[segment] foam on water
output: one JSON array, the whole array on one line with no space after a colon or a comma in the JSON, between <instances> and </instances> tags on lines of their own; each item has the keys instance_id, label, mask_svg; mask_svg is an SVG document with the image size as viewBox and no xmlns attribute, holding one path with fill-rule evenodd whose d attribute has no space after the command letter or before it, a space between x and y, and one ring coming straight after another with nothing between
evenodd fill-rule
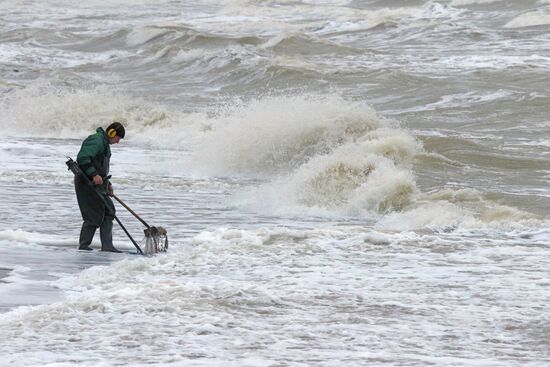
<instances>
[{"instance_id":1,"label":"foam on water","mask_svg":"<svg viewBox=\"0 0 550 367\"><path fill-rule=\"evenodd\" d=\"M504 1L502 0L451 0L451 5L454 6L477 5L475 4L490 4Z\"/></svg>"},{"instance_id":2,"label":"foam on water","mask_svg":"<svg viewBox=\"0 0 550 367\"><path fill-rule=\"evenodd\" d=\"M189 150L190 154L178 154L175 160L155 165L155 172L193 172L206 178L214 176L235 176L260 178L266 182L259 186L236 193L233 203L246 208L280 214L307 213L318 215L349 215L379 220L381 215L394 213L380 222L383 227L410 229L427 227L436 228L483 226L489 223L505 223L528 224L530 217L511 208L489 209L490 201L478 200L472 205L458 207L448 198L425 195L417 187L415 174L412 165L417 156L424 153L422 146L411 133L401 128L395 123L381 117L367 104L344 99L338 96L303 95L266 97L245 102L232 101L211 113L186 113L174 107L150 103L102 88L75 91L55 88L50 85L37 84L32 87L13 91L3 103L5 113L0 121L8 132L25 135L66 137L85 136L97 125L106 125L105 121L116 120L120 115L131 133L132 141L152 144L160 139L165 147ZM22 182L48 179L48 175L7 172L6 181L18 176ZM508 93L501 92L486 98L507 97ZM182 187L200 187L201 183L184 183ZM166 187L179 187L177 180ZM142 178L132 176L136 185ZM50 178L58 183L60 178L54 175ZM468 93L455 98L470 98ZM30 100L34 101L31 108L26 104ZM66 109L67 104L77 108Z\"/></svg>"},{"instance_id":3,"label":"foam on water","mask_svg":"<svg viewBox=\"0 0 550 367\"><path fill-rule=\"evenodd\" d=\"M416 196L410 205L406 207L403 211L391 213L381 218L376 225L379 228L398 231L403 231L419 229L430 229L438 231L452 231L458 228L465 229L491 229L496 231L518 229L538 228L542 226L547 226L549 222L534 215L509 206L499 204L484 198L482 194L474 190L457 190L445 189L432 194L421 194Z\"/></svg>"},{"instance_id":4,"label":"foam on water","mask_svg":"<svg viewBox=\"0 0 550 367\"><path fill-rule=\"evenodd\" d=\"M339 97L306 96L271 97L231 106L226 114L211 121L210 128L205 130L199 146L194 150L192 159L198 167L211 174L237 174L241 173L258 174L285 171L298 167L312 157L325 153L346 142L359 138L372 129L384 124L368 106L362 103L348 102Z\"/></svg>"},{"instance_id":5,"label":"foam on water","mask_svg":"<svg viewBox=\"0 0 550 367\"><path fill-rule=\"evenodd\" d=\"M269 204L284 207L302 206L333 210L342 209L357 213L363 211L387 212L401 208L416 190L413 176L405 166L422 147L406 131L391 127L391 123L381 118L369 107L362 103L346 101L338 97L322 98L303 97L275 97L253 102L231 112L221 121L216 121L211 130L206 130L203 138L190 158L193 164L211 174L250 174L271 177L270 182L249 195L253 198L259 196L263 198L261 205Z\"/></svg>"},{"instance_id":6,"label":"foam on water","mask_svg":"<svg viewBox=\"0 0 550 367\"><path fill-rule=\"evenodd\" d=\"M500 205L486 198L478 191L443 189L431 194L422 193L417 186L412 164L419 154L424 154L422 146L409 132L380 117L369 106L362 103L346 101L339 97L326 98L300 96L296 97L273 97L254 101L229 110L227 114L212 120L210 126L196 142L188 161L182 161L184 165L210 175L242 175L262 178L268 182L256 187L248 189L235 196L234 204L255 210L280 214L339 215L359 216L380 221L382 227L406 230L424 228L440 229L461 227L510 226L536 226L542 223L534 216L506 205ZM380 216L392 213L387 217Z\"/></svg>"},{"instance_id":7,"label":"foam on water","mask_svg":"<svg viewBox=\"0 0 550 367\"><path fill-rule=\"evenodd\" d=\"M381 25L395 25L401 23L405 23L411 20L411 17L420 13L420 8L414 7L404 7L402 8L388 8L371 11L357 11L357 9L350 9L347 12L335 13L336 19L325 24L323 28L314 32L319 35L346 32L353 32L366 31Z\"/></svg>"},{"instance_id":8,"label":"foam on water","mask_svg":"<svg viewBox=\"0 0 550 367\"><path fill-rule=\"evenodd\" d=\"M75 241L72 239L60 238L59 236L47 235L43 233L36 233L28 232L20 230L13 230L7 229L0 231L0 242L6 241L14 244L29 244L33 245L37 244L48 245L73 246Z\"/></svg>"},{"instance_id":9,"label":"foam on water","mask_svg":"<svg viewBox=\"0 0 550 367\"><path fill-rule=\"evenodd\" d=\"M0 316L0 339L5 355L3 363L15 366L55 363L135 363L211 365L257 365L258 361L265 363L310 364L321 359L342 358L341 365L355 365L364 360L394 363L452 363L471 365L471 361L483 358L486 365L498 364L501 359L528 359L540 354L544 346L542 334L526 334L517 328L535 320L544 324L538 309L546 310L544 280L524 283L520 280L542 274L548 249L505 238L474 245L483 234L470 233L468 242L461 236L437 236L376 231L350 227L300 231L278 228L249 231L223 228L198 235L184 247L163 256L120 261L109 266L95 266L75 276L62 278L55 283L65 294L63 301L36 307L22 307ZM377 349L398 351L395 355L370 355L364 345L375 345ZM427 339L438 352L425 355L419 352ZM22 348L31 340L33 348ZM521 301L516 297L521 291Z\"/></svg>"},{"instance_id":10,"label":"foam on water","mask_svg":"<svg viewBox=\"0 0 550 367\"><path fill-rule=\"evenodd\" d=\"M150 143L163 140L167 145L178 146L187 136L184 128L178 125L200 123L202 118L201 114L188 113L133 97L109 87L105 86L75 89L55 86L45 82L38 82L26 88L12 90L0 100L0 127L8 134L19 136L54 137L59 138L78 138L87 136L99 126L106 126L113 121L121 121L126 125L129 132L128 138L140 143Z\"/></svg>"},{"instance_id":11,"label":"foam on water","mask_svg":"<svg viewBox=\"0 0 550 367\"><path fill-rule=\"evenodd\" d=\"M516 92L509 90L502 89L500 90L483 93L468 91L469 92L447 95L441 95L437 101L432 103L427 103L420 106L415 106L406 112L415 112L435 110L446 108L470 108L474 106L479 106L485 104L493 103L497 101L504 101L512 99L516 96ZM430 132L430 134L437 134L437 132Z\"/></svg>"},{"instance_id":12,"label":"foam on water","mask_svg":"<svg viewBox=\"0 0 550 367\"><path fill-rule=\"evenodd\" d=\"M504 25L505 28L517 28L538 26L542 26L550 24L550 13L541 11L536 11L532 12L528 12L520 15L516 17Z\"/></svg>"},{"instance_id":13,"label":"foam on water","mask_svg":"<svg viewBox=\"0 0 550 367\"><path fill-rule=\"evenodd\" d=\"M401 209L416 191L415 179L405 164L419 148L418 143L401 131L390 129L379 129L374 132L366 134L357 142L347 142L330 152L318 155L291 172L260 188L258 192L251 193L252 197L257 195L263 198L263 206L267 201L280 207L294 207L298 205L356 215L367 212L387 212Z\"/></svg>"}]
</instances>

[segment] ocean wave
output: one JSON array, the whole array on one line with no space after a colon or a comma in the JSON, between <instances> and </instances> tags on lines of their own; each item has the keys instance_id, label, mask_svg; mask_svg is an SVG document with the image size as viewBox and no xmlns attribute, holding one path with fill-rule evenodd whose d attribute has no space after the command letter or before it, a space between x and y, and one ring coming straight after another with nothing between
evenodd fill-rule
<instances>
[{"instance_id":1,"label":"ocean wave","mask_svg":"<svg viewBox=\"0 0 550 367\"><path fill-rule=\"evenodd\" d=\"M212 125L196 143L191 155L189 165L208 175L238 175L268 177L269 182L250 194L250 198L263 197L262 206L269 202L277 206L323 208L330 211L345 208L381 212L387 212L401 209L416 191L415 179L407 165L421 149L420 145L410 134L377 115L375 111L364 103L348 101L336 96L294 96L290 97L272 97L256 100L232 110L225 116L213 121Z\"/></svg>"},{"instance_id":2,"label":"ocean wave","mask_svg":"<svg viewBox=\"0 0 550 367\"><path fill-rule=\"evenodd\" d=\"M278 54L290 55L294 54L299 55L319 55L336 53L341 57L347 54L359 54L365 52L351 46L334 42L330 40L312 36L305 33L296 33L285 33L271 38L266 42L260 45L261 48L270 49Z\"/></svg>"},{"instance_id":3,"label":"ocean wave","mask_svg":"<svg viewBox=\"0 0 550 367\"><path fill-rule=\"evenodd\" d=\"M339 97L303 96L271 97L253 100L247 103L230 107L229 112L212 123L211 130L206 130L200 145L194 153L193 160L203 169L213 174L270 173L294 169L313 157L330 151L346 142L360 137L369 131L385 124L366 104L346 101Z\"/></svg>"},{"instance_id":4,"label":"ocean wave","mask_svg":"<svg viewBox=\"0 0 550 367\"><path fill-rule=\"evenodd\" d=\"M317 30L314 31L314 34L323 35L331 35L345 33L365 31L381 26L397 26L402 22L408 20L417 15L423 10L419 7L403 7L399 8L386 8L375 10L360 10L349 8L339 8L337 12L330 18L334 20L329 21Z\"/></svg>"},{"instance_id":5,"label":"ocean wave","mask_svg":"<svg viewBox=\"0 0 550 367\"><path fill-rule=\"evenodd\" d=\"M536 218L511 207L497 204L488 199L460 202L447 195L426 195L417 186L413 162L419 162L424 165L459 166L467 163L508 169L513 165L518 167L547 168L544 163L499 155L486 151L470 140L448 137L426 137L422 139L427 148L427 153L419 139L393 122L383 118L364 102L350 101L338 96L316 95L270 96L248 101L231 100L226 105L202 112L185 112L173 106L154 104L103 88L84 90L60 89L47 84L38 84L28 88L14 91L1 101L2 111L0 125L7 134L29 136L83 138L98 126L104 126L112 120L120 120L127 125L128 139L137 144L158 145L186 153L176 155L170 163L170 171L191 173L197 177L235 176L261 179L264 183L250 186L234 196L234 204L263 212L288 213L306 213L314 215L345 215L375 219L388 228L444 227L481 225L499 223L527 223ZM23 175L20 179L35 181L35 177Z\"/></svg>"},{"instance_id":6,"label":"ocean wave","mask_svg":"<svg viewBox=\"0 0 550 367\"><path fill-rule=\"evenodd\" d=\"M237 35L214 33L198 30L189 25L174 23L173 24L160 23L133 27L126 35L126 43L128 47L158 46L165 47L169 46L192 47L201 47L206 50L210 47L216 46L221 47L231 45L259 45L266 41L263 37L250 35Z\"/></svg>"},{"instance_id":7,"label":"ocean wave","mask_svg":"<svg viewBox=\"0 0 550 367\"><path fill-rule=\"evenodd\" d=\"M469 227L491 225L527 225L539 223L535 216L484 198L483 193L444 189L437 194L425 194L417 186L412 162L421 161L427 164L462 166L465 161L425 151L419 140L408 131L381 117L365 103L349 101L337 96L301 96L264 98L230 108L225 115L216 117L196 140L189 159L184 165L209 176L237 175L263 178L265 182L235 196L233 203L256 210L280 214L299 213L313 215L347 215L378 219L383 226L392 227L392 217L405 228L413 229L429 227L440 228L459 226ZM484 156L488 154L493 165L508 167L516 161L485 152L471 140L441 137L427 139L429 150L449 149L449 145L465 152L478 151L481 167L485 164ZM518 160L519 166L530 162Z\"/></svg>"},{"instance_id":8,"label":"ocean wave","mask_svg":"<svg viewBox=\"0 0 550 367\"><path fill-rule=\"evenodd\" d=\"M541 11L535 11L522 14L514 18L510 21L504 25L504 28L518 28L538 26L542 26L550 24L550 13Z\"/></svg>"},{"instance_id":9,"label":"ocean wave","mask_svg":"<svg viewBox=\"0 0 550 367\"><path fill-rule=\"evenodd\" d=\"M453 231L459 229L487 229L510 230L525 228L538 228L548 225L548 222L532 214L513 207L501 204L486 198L484 194L474 189L456 189L446 188L430 193L419 193L411 204L402 211L390 213L379 220L376 227L389 230L402 231L424 229L431 229L437 231Z\"/></svg>"},{"instance_id":10,"label":"ocean wave","mask_svg":"<svg viewBox=\"0 0 550 367\"><path fill-rule=\"evenodd\" d=\"M87 136L99 126L104 127L113 121L121 121L127 126L128 134L125 138L144 143L151 143L164 139L173 146L184 141L187 134L182 130L175 128L181 123L185 124L188 119L201 122L202 114L185 113L179 110L130 96L107 86L74 89L54 85L48 82L39 81L23 89L15 89L3 95L0 101L0 126L7 135L22 136L68 138L81 138Z\"/></svg>"},{"instance_id":11,"label":"ocean wave","mask_svg":"<svg viewBox=\"0 0 550 367\"><path fill-rule=\"evenodd\" d=\"M499 89L491 92L474 92L470 91L461 93L442 95L440 96L438 101L411 108L407 110L403 110L402 112L419 112L452 108L456 108L465 109L472 108L472 106L479 106L484 104L493 103L496 101L504 101L512 99L518 95L518 93L514 91L503 89Z\"/></svg>"},{"instance_id":12,"label":"ocean wave","mask_svg":"<svg viewBox=\"0 0 550 367\"><path fill-rule=\"evenodd\" d=\"M421 148L414 138L396 129L380 128L361 137L360 141L348 142L330 152L313 157L291 173L263 186L256 195L290 207L301 206L352 215L363 215L367 212L385 213L401 209L407 205L417 190L415 179L407 164Z\"/></svg>"},{"instance_id":13,"label":"ocean wave","mask_svg":"<svg viewBox=\"0 0 550 367\"><path fill-rule=\"evenodd\" d=\"M490 4L498 2L502 2L504 0L451 0L451 6L460 6L473 5Z\"/></svg>"}]
</instances>

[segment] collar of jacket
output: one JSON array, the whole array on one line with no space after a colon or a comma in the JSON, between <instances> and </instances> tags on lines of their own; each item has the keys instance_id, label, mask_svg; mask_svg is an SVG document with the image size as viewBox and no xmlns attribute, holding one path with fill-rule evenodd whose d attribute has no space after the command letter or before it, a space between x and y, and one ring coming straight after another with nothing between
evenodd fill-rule
<instances>
[{"instance_id":1,"label":"collar of jacket","mask_svg":"<svg viewBox=\"0 0 550 367\"><path fill-rule=\"evenodd\" d=\"M102 127L98 127L96 130L96 134L97 133L102 135L104 140L107 144L108 146L109 140L106 133Z\"/></svg>"}]
</instances>

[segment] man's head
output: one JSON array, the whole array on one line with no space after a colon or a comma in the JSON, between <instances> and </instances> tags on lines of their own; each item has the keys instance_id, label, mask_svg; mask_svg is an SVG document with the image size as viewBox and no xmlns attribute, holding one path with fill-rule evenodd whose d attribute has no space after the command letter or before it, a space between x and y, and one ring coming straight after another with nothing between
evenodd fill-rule
<instances>
[{"instance_id":1,"label":"man's head","mask_svg":"<svg viewBox=\"0 0 550 367\"><path fill-rule=\"evenodd\" d=\"M114 122L107 127L106 132L109 142L109 144L117 144L125 135L125 129L123 125L119 122Z\"/></svg>"}]
</instances>

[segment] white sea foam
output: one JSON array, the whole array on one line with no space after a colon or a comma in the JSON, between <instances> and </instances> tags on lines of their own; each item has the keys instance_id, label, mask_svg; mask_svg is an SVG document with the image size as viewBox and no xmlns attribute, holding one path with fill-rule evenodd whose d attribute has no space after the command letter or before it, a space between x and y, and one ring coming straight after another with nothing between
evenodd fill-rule
<instances>
[{"instance_id":1,"label":"white sea foam","mask_svg":"<svg viewBox=\"0 0 550 367\"><path fill-rule=\"evenodd\" d=\"M339 32L366 30L385 23L398 23L418 13L421 8L415 7L390 7L379 9L368 9L354 8L331 3L285 2L278 2L277 6L267 6L256 1L230 1L223 5L222 11L207 19L209 21L190 19L189 23L195 28L216 34L220 33L220 24L224 26L224 32L239 34L271 35L280 33L306 31L313 30L315 34L329 34Z\"/></svg>"},{"instance_id":2,"label":"white sea foam","mask_svg":"<svg viewBox=\"0 0 550 367\"><path fill-rule=\"evenodd\" d=\"M451 3L452 6L462 6L469 5L486 4L490 4L498 2L502 2L504 0L452 0Z\"/></svg>"},{"instance_id":3,"label":"white sea foam","mask_svg":"<svg viewBox=\"0 0 550 367\"><path fill-rule=\"evenodd\" d=\"M316 215L342 215L365 216L373 220L382 214L390 214L380 225L395 229L393 217L398 218L400 228L413 229L425 227L483 226L487 223L528 223L529 217L510 208L497 207L481 201L477 205L453 207L448 205L449 198L428 198L419 192L411 164L417 154L422 153L422 146L409 132L380 117L366 103L349 101L337 96L325 97L310 95L268 97L240 103L232 102L211 116L201 113L190 114L159 105L153 105L101 88L75 91L54 89L50 86L37 85L12 93L3 103L5 114L1 120L7 131L14 134L65 137L85 136L117 115L128 125L129 137L134 141L149 143L160 140L167 146L190 149L190 155L180 155L174 159L155 163L154 172L194 172L207 177L233 175L260 178L268 182L237 194L233 201L236 205L274 213L308 213ZM6 178L20 177L23 182L47 179L38 172L35 178L28 174L9 174ZM30 99L36 102L29 108L26 102ZM61 179L53 175L53 183ZM78 107L66 109L67 104Z\"/></svg>"},{"instance_id":4,"label":"white sea foam","mask_svg":"<svg viewBox=\"0 0 550 367\"><path fill-rule=\"evenodd\" d=\"M403 132L391 129L380 129L362 137L360 142L349 142L329 153L317 156L290 173L264 186L250 195L264 198L261 205L265 205L266 200L281 206L295 207L298 205L349 214L358 214L368 212L386 212L402 208L416 191L416 184L413 176L405 164L420 150L420 146L414 139Z\"/></svg>"},{"instance_id":5,"label":"white sea foam","mask_svg":"<svg viewBox=\"0 0 550 367\"><path fill-rule=\"evenodd\" d=\"M114 50L107 52L100 52L96 53L61 50L54 50L30 44L29 45L9 44L0 44L0 62L6 64L15 64L32 68L38 65L42 67L61 68L69 68L92 63L102 64L112 59L129 55L124 51Z\"/></svg>"},{"instance_id":6,"label":"white sea foam","mask_svg":"<svg viewBox=\"0 0 550 367\"><path fill-rule=\"evenodd\" d=\"M339 97L326 98L299 96L295 97L270 97L231 107L226 114L210 120L211 124L195 142L191 155L183 164L209 175L241 175L264 178L267 182L257 187L250 188L235 196L233 203L256 211L283 214L303 214L328 216L341 215L363 216L372 219L378 218L381 227L406 230L424 228L440 229L461 227L470 228L490 226L536 226L542 223L535 217L511 207L501 206L484 198L480 192L466 195L467 191L442 190L435 194L424 194L418 190L412 164L416 156L423 153L422 145L406 130L391 126L390 122L380 117L368 105L347 101Z\"/></svg>"},{"instance_id":7,"label":"white sea foam","mask_svg":"<svg viewBox=\"0 0 550 367\"><path fill-rule=\"evenodd\" d=\"M500 70L508 68L538 68L545 69L550 66L550 58L545 56L533 53L528 55L522 55L518 56L514 55L499 55L495 54L487 55L466 55L468 56L458 55L440 59L434 62L436 65L444 70L467 70L490 69Z\"/></svg>"},{"instance_id":8,"label":"white sea foam","mask_svg":"<svg viewBox=\"0 0 550 367\"><path fill-rule=\"evenodd\" d=\"M445 108L463 108L470 106L481 105L494 102L498 100L503 100L510 99L516 95L513 91L502 89L484 93L470 92L447 95L442 95L438 101L420 106L416 106L410 109L410 111L422 111L435 110ZM437 132L432 132L432 134L437 134Z\"/></svg>"},{"instance_id":9,"label":"white sea foam","mask_svg":"<svg viewBox=\"0 0 550 367\"><path fill-rule=\"evenodd\" d=\"M0 100L0 127L5 133L20 136L54 137L61 138L78 138L87 136L100 126L105 127L113 121L120 121L126 125L128 133L126 138L134 141L151 143L161 141L168 145L177 146L188 137L188 133L177 125L188 123L199 124L202 118L200 114L190 114L132 97L108 87L96 87L77 89L57 87L45 82L38 82L26 88L13 90Z\"/></svg>"},{"instance_id":10,"label":"white sea foam","mask_svg":"<svg viewBox=\"0 0 550 367\"><path fill-rule=\"evenodd\" d=\"M37 251L41 251L36 246L72 247L70 248L76 248L78 244L78 240L74 238L67 236L47 234L38 232L31 232L18 229L8 229L0 231L0 247L6 250L10 247L16 246L22 249L27 249ZM122 238L117 238L115 241L115 245L123 250L134 249L134 247ZM98 246L100 242L98 238L96 238L93 243L94 246ZM137 238L137 240L141 240L141 238Z\"/></svg>"},{"instance_id":11,"label":"white sea foam","mask_svg":"<svg viewBox=\"0 0 550 367\"><path fill-rule=\"evenodd\" d=\"M346 12L336 12L333 16L332 20L326 23L321 29L313 32L320 35L341 32L351 32L364 31L388 23L398 23L405 22L412 17L421 13L421 8L413 7L405 7L401 8L387 8L371 11L363 11L356 9L350 9ZM330 11L330 9L325 10Z\"/></svg>"},{"instance_id":12,"label":"white sea foam","mask_svg":"<svg viewBox=\"0 0 550 367\"><path fill-rule=\"evenodd\" d=\"M399 357L385 356L404 364L418 362L465 364L486 355L488 349L499 350L500 343L475 343L480 337L490 339L504 336L514 341L512 354L536 359L541 348L534 349L510 328L495 331L495 324L525 326L540 310L530 308L545 301L544 281L535 277L544 272L544 263L539 259L548 256L548 249L530 247L530 239L506 238L489 240L484 233L469 233L466 240L461 236L367 230L361 227L292 230L285 228L246 230L223 228L199 234L182 248L162 256L121 261L108 266L97 266L55 282L65 295L63 300L49 305L21 308L0 315L0 340L5 356L2 363L17 366L54 363L134 364L249 365L281 363L300 365L306 361L345 358L349 367L362 362L366 354L357 352L367 345L398 351ZM423 358L416 352L426 339L444 349L450 340L439 341L443 332L451 340L460 339L459 345L468 344L468 350L452 356ZM484 364L498 364L498 359L484 357ZM496 307L494 302L505 303L508 307ZM542 341L543 336L533 335L533 340Z\"/></svg>"},{"instance_id":13,"label":"white sea foam","mask_svg":"<svg viewBox=\"0 0 550 367\"><path fill-rule=\"evenodd\" d=\"M55 235L48 235L43 233L33 232L29 232L18 229L16 230L7 229L0 231L0 244L3 242L12 245L16 244L19 245L25 244L28 245L45 245L74 246L75 240L73 239L61 238Z\"/></svg>"},{"instance_id":14,"label":"white sea foam","mask_svg":"<svg viewBox=\"0 0 550 367\"><path fill-rule=\"evenodd\" d=\"M481 192L471 189L443 189L433 193L417 195L404 210L392 213L381 218L377 225L381 228L402 231L429 228L436 230L453 230L457 228L468 229L490 228L504 230L509 230L523 228L538 228L549 225L546 220L513 207L502 205L485 198Z\"/></svg>"},{"instance_id":15,"label":"white sea foam","mask_svg":"<svg viewBox=\"0 0 550 367\"><path fill-rule=\"evenodd\" d=\"M338 146L361 137L370 130L388 124L381 120L371 108L362 103L349 102L337 97L295 96L297 97L270 97L249 102L240 106L231 106L227 114L212 121L210 129L205 130L204 135L194 152L192 158L196 166L212 174L237 174L242 173L257 174L287 171L296 168L313 157L329 152Z\"/></svg>"},{"instance_id":16,"label":"white sea foam","mask_svg":"<svg viewBox=\"0 0 550 367\"><path fill-rule=\"evenodd\" d=\"M517 28L537 26L541 26L550 24L550 13L541 11L536 11L532 12L529 12L518 16L513 19L504 25L505 28Z\"/></svg>"}]
</instances>

